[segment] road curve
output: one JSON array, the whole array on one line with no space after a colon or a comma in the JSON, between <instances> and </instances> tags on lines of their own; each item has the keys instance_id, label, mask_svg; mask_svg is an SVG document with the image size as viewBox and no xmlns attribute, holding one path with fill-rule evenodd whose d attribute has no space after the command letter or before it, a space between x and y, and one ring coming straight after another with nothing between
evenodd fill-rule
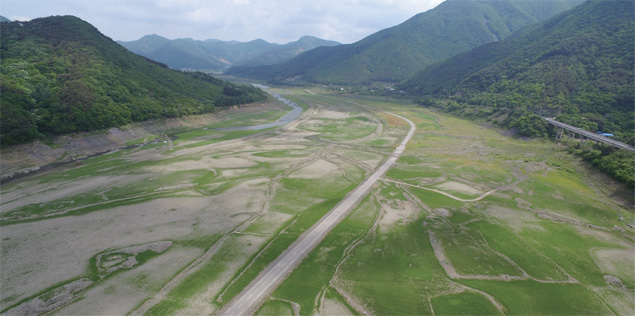
<instances>
[{"instance_id":1,"label":"road curve","mask_svg":"<svg viewBox=\"0 0 635 316\"><path fill-rule=\"evenodd\" d=\"M396 161L403 151L416 130L415 124L407 118L387 112L383 112L408 122L410 126L409 132L389 158L365 181L350 193L312 227L302 235L274 261L238 295L231 300L217 315L249 315L254 313L262 303L275 289L300 263L347 214L369 193L372 186Z\"/></svg>"}]
</instances>

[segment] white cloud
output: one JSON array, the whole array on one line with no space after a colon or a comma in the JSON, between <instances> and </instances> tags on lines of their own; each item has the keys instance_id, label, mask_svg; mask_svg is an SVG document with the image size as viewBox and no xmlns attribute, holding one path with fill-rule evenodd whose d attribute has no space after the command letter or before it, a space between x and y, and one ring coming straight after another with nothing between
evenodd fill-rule
<instances>
[{"instance_id":1,"label":"white cloud","mask_svg":"<svg viewBox=\"0 0 635 316\"><path fill-rule=\"evenodd\" d=\"M396 25L420 12L429 10L444 0L242 0L44 0L2 0L0 10L11 19L25 19L54 15L75 15L96 26L102 33L116 40L134 40L148 34L156 34L169 38L217 39L246 41L261 38L271 42L284 43L295 40L304 35L311 35L326 39L335 40L345 43L351 43L382 29Z\"/></svg>"}]
</instances>

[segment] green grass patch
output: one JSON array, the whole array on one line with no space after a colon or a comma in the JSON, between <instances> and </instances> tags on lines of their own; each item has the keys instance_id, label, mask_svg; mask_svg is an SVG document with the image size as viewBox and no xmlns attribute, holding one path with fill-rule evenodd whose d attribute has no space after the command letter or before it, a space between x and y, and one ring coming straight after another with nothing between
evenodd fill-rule
<instances>
[{"instance_id":1,"label":"green grass patch","mask_svg":"<svg viewBox=\"0 0 635 316\"><path fill-rule=\"evenodd\" d=\"M238 294L266 268L266 266L274 260L297 239L296 235L281 234L277 236L267 245L268 247L256 255L244 266L238 272L243 274L237 275L232 279L232 283L227 286L222 292L222 301L220 301L220 296L216 298L217 302L223 305L225 304Z\"/></svg>"},{"instance_id":2,"label":"green grass patch","mask_svg":"<svg viewBox=\"0 0 635 316\"><path fill-rule=\"evenodd\" d=\"M295 103L303 109L303 111L305 111L310 108L310 107L307 102L297 97L290 95L286 95L283 97Z\"/></svg>"},{"instance_id":3,"label":"green grass patch","mask_svg":"<svg viewBox=\"0 0 635 316\"><path fill-rule=\"evenodd\" d=\"M518 233L519 237L550 258L555 262L563 269L579 281L585 284L595 286L607 286L603 278L603 274L592 257L591 250L595 248L615 248L616 246L599 240L591 235L583 234L566 224L560 223L542 222L539 229L525 229Z\"/></svg>"},{"instance_id":4,"label":"green grass patch","mask_svg":"<svg viewBox=\"0 0 635 316\"><path fill-rule=\"evenodd\" d=\"M329 199L302 211L283 228L284 232L277 235L265 246L260 253L256 255L242 268L241 268L231 284L222 292L222 303L223 305L236 295L263 271L265 267L274 260L295 241L298 237L312 226L338 203L354 186L350 186L335 194Z\"/></svg>"},{"instance_id":5,"label":"green grass patch","mask_svg":"<svg viewBox=\"0 0 635 316\"><path fill-rule=\"evenodd\" d=\"M485 297L481 294L470 291L464 291L459 293L439 296L430 298L435 314L436 315L502 315L500 311Z\"/></svg>"},{"instance_id":6,"label":"green grass patch","mask_svg":"<svg viewBox=\"0 0 635 316\"><path fill-rule=\"evenodd\" d=\"M279 108L256 112L232 113L228 115L220 122L206 126L206 128L212 129L215 128L236 127L260 125L275 122L279 118L290 111L290 107L285 106L284 108Z\"/></svg>"},{"instance_id":7,"label":"green grass patch","mask_svg":"<svg viewBox=\"0 0 635 316\"><path fill-rule=\"evenodd\" d=\"M292 178L283 178L280 182L280 186L277 190L277 192L271 203L271 208L276 211L291 214L296 214L307 206L315 204L321 201L334 199L332 198L346 188L355 187L347 179L342 176L316 179Z\"/></svg>"},{"instance_id":8,"label":"green grass patch","mask_svg":"<svg viewBox=\"0 0 635 316\"><path fill-rule=\"evenodd\" d=\"M394 145L393 143L394 141L393 140L383 139L374 139L376 140L372 140L364 142L362 144L370 146L381 147L386 147L389 145Z\"/></svg>"},{"instance_id":9,"label":"green grass patch","mask_svg":"<svg viewBox=\"0 0 635 316\"><path fill-rule=\"evenodd\" d=\"M439 266L429 241L428 236L421 224L421 218L404 225L394 225L387 234L368 235L352 252L350 256L341 269L342 274L340 278L346 286L345 290L350 291L375 313L381 315L418 315L431 314L430 306L424 296L436 295L440 292L448 291L452 288L451 281L445 278L443 269Z\"/></svg>"},{"instance_id":10,"label":"green grass patch","mask_svg":"<svg viewBox=\"0 0 635 316\"><path fill-rule=\"evenodd\" d=\"M408 187L408 190L414 194L421 201L425 204L432 208L458 208L464 205L464 203L453 199L439 193L427 190L414 187Z\"/></svg>"},{"instance_id":11,"label":"green grass patch","mask_svg":"<svg viewBox=\"0 0 635 316\"><path fill-rule=\"evenodd\" d=\"M321 123L315 125L301 124L300 127L305 130L320 133L321 138L337 141L352 140L368 136L377 130L376 124L371 124L367 122L371 120L365 116L355 116L344 119L336 119L314 118L313 121L318 121Z\"/></svg>"},{"instance_id":12,"label":"green grass patch","mask_svg":"<svg viewBox=\"0 0 635 316\"><path fill-rule=\"evenodd\" d=\"M471 287L479 289L493 296L504 305L508 314L515 315L604 315L611 314L611 311L607 310L594 293L579 284L549 284L541 283L531 280L506 282L496 281L468 280L461 280L459 281Z\"/></svg>"},{"instance_id":13,"label":"green grass patch","mask_svg":"<svg viewBox=\"0 0 635 316\"><path fill-rule=\"evenodd\" d=\"M194 140L197 138L212 136L215 137L211 139L201 140L194 143L189 144L181 146L175 149L176 150L188 148L192 148L199 147L216 143L223 141L236 139L268 131L276 127L266 129L258 130L249 130L227 131L222 132L209 130L207 131L197 131L187 132L188 134L184 135L183 138L178 140L177 142L180 142L188 140ZM181 137L181 134L178 135Z\"/></svg>"},{"instance_id":14,"label":"green grass patch","mask_svg":"<svg viewBox=\"0 0 635 316\"><path fill-rule=\"evenodd\" d=\"M144 143L153 141L158 136L154 135L149 135L149 136L141 138L134 140L129 141L125 143L125 146L129 146L142 144Z\"/></svg>"},{"instance_id":15,"label":"green grass patch","mask_svg":"<svg viewBox=\"0 0 635 316\"><path fill-rule=\"evenodd\" d=\"M241 255L232 242L225 242L214 256L213 260L209 260L206 262L196 271L187 276L182 282L168 293L168 298L178 301L185 301L194 295L203 291L209 283L216 279L221 273L227 269L227 265L234 257Z\"/></svg>"},{"instance_id":16,"label":"green grass patch","mask_svg":"<svg viewBox=\"0 0 635 316\"><path fill-rule=\"evenodd\" d=\"M450 216L449 218L451 222L459 224L477 218L475 215L461 211L454 211L453 210L451 218Z\"/></svg>"},{"instance_id":17,"label":"green grass patch","mask_svg":"<svg viewBox=\"0 0 635 316\"><path fill-rule=\"evenodd\" d=\"M284 301L278 300L267 300L258 310L254 315L259 316L283 316L287 315L292 316L294 315L293 309L290 303Z\"/></svg>"},{"instance_id":18,"label":"green grass patch","mask_svg":"<svg viewBox=\"0 0 635 316\"><path fill-rule=\"evenodd\" d=\"M179 245L184 247L199 248L205 250L209 249L213 245L221 238L221 234L214 234L210 235L205 235L195 238L176 240L174 241L174 245Z\"/></svg>"},{"instance_id":19,"label":"green grass patch","mask_svg":"<svg viewBox=\"0 0 635 316\"><path fill-rule=\"evenodd\" d=\"M417 165L425 162L424 160L419 157L413 156L403 155L399 157L398 162L404 164L413 165Z\"/></svg>"},{"instance_id":20,"label":"green grass patch","mask_svg":"<svg viewBox=\"0 0 635 316\"><path fill-rule=\"evenodd\" d=\"M296 150L275 150L273 151L259 152L252 154L253 156L269 158L290 158L305 157L308 155L305 153L301 153Z\"/></svg>"},{"instance_id":21,"label":"green grass patch","mask_svg":"<svg viewBox=\"0 0 635 316\"><path fill-rule=\"evenodd\" d=\"M445 229L436 233L437 238L441 241L444 252L458 273L466 275L480 275L497 276L505 274L512 276L521 276L523 272L492 250L479 232L473 229L469 229L454 227L453 231Z\"/></svg>"},{"instance_id":22,"label":"green grass patch","mask_svg":"<svg viewBox=\"0 0 635 316\"><path fill-rule=\"evenodd\" d=\"M589 196L594 196L594 194L586 194L588 187L583 190L578 190L581 184L576 184L569 188L564 185L558 185L557 181L564 181L560 177L550 177L558 180L554 183L550 182L545 178L541 180L536 180L524 186L524 190L533 190L534 195L523 197L536 208L550 210L557 214L563 215L567 217L576 217L587 221L592 224L600 226L611 227L619 223L617 220L617 213L614 209L608 208L603 202L589 198Z\"/></svg>"},{"instance_id":23,"label":"green grass patch","mask_svg":"<svg viewBox=\"0 0 635 316\"><path fill-rule=\"evenodd\" d=\"M152 306L144 315L158 316L167 315L174 315L178 314L178 311L188 306L184 302L176 300L169 299L165 299Z\"/></svg>"},{"instance_id":24,"label":"green grass patch","mask_svg":"<svg viewBox=\"0 0 635 316\"><path fill-rule=\"evenodd\" d=\"M209 260L201 264L198 270L190 274L168 293L165 299L161 301L148 310L147 314L152 315L178 315L180 309L187 307L185 303L188 299L205 291L208 285L216 279L228 268L228 264L241 254L236 245L236 238L230 237L220 248L214 256ZM178 243L182 245L200 247L205 243L206 250L213 246L220 236L218 234L197 239L191 240L179 241Z\"/></svg>"},{"instance_id":25,"label":"green grass patch","mask_svg":"<svg viewBox=\"0 0 635 316\"><path fill-rule=\"evenodd\" d=\"M435 178L440 177L444 174L442 172L436 169L431 169L424 167L419 167L414 170L409 170L404 168L404 169L398 167L396 168L391 168L385 175L393 179L405 181L410 180L424 178Z\"/></svg>"},{"instance_id":26,"label":"green grass patch","mask_svg":"<svg viewBox=\"0 0 635 316\"><path fill-rule=\"evenodd\" d=\"M526 272L531 276L541 280L550 281L563 281L568 280L568 277L551 259L535 249L531 245L520 238L511 230L500 225L493 224L483 221L479 221L470 224L469 227L478 230L485 238L491 248L507 256L522 268Z\"/></svg>"},{"instance_id":27,"label":"green grass patch","mask_svg":"<svg viewBox=\"0 0 635 316\"><path fill-rule=\"evenodd\" d=\"M343 297L336 291L330 287L326 290L325 295L325 297L329 299L335 300L339 302L347 308L349 313L348 314L357 316L360 315L353 307L351 307L344 297Z\"/></svg>"},{"instance_id":28,"label":"green grass patch","mask_svg":"<svg viewBox=\"0 0 635 316\"><path fill-rule=\"evenodd\" d=\"M386 198L388 200L398 201L399 200L404 201L407 199L406 198L403 191L397 187L398 186L394 183L386 183L382 186L381 195L381 196Z\"/></svg>"},{"instance_id":29,"label":"green grass patch","mask_svg":"<svg viewBox=\"0 0 635 316\"><path fill-rule=\"evenodd\" d=\"M299 303L301 315L311 315L315 308L316 297L327 287L335 271L335 267L342 259L346 247L366 233L371 226L378 210L369 196L350 215L334 228L325 238L309 255L302 263L278 288L272 295Z\"/></svg>"}]
</instances>

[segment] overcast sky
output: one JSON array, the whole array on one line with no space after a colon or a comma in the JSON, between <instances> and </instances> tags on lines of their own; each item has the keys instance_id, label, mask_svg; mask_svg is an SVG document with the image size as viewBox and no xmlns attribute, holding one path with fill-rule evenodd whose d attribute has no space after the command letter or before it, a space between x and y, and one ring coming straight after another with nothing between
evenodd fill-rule
<instances>
[{"instance_id":1,"label":"overcast sky","mask_svg":"<svg viewBox=\"0 0 635 316\"><path fill-rule=\"evenodd\" d=\"M145 35L156 34L172 39L176 38L211 39L247 41L259 38L281 44L296 40L303 35L310 35L343 43L352 43L382 29L396 25L419 13L433 8L444 0L0 0L0 14L12 20L29 20L34 18L55 15L74 15L92 24L107 36L115 40L129 41L138 39Z\"/></svg>"}]
</instances>

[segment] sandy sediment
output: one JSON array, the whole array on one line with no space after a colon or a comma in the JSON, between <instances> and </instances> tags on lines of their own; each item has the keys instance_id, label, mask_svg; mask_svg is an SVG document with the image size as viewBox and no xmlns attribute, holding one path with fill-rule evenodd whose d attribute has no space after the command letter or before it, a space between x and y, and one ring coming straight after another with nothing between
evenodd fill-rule
<instances>
[{"instance_id":1,"label":"sandy sediment","mask_svg":"<svg viewBox=\"0 0 635 316\"><path fill-rule=\"evenodd\" d=\"M3 244L3 252L1 270L3 288L2 295L3 300L11 297L16 301L39 291L51 284L57 284L84 274L87 263L92 256L105 250L125 247L132 244L149 243L159 240L173 240L198 235L201 230L207 234L224 233L246 219L248 215L237 215L235 209L248 210L249 197L253 194L241 187L235 187L218 196L195 198L164 198L133 205L118 207L104 211L90 213L80 216L54 218L47 220L6 226L2 228ZM248 198L242 199L226 198L237 194Z\"/></svg>"}]
</instances>

